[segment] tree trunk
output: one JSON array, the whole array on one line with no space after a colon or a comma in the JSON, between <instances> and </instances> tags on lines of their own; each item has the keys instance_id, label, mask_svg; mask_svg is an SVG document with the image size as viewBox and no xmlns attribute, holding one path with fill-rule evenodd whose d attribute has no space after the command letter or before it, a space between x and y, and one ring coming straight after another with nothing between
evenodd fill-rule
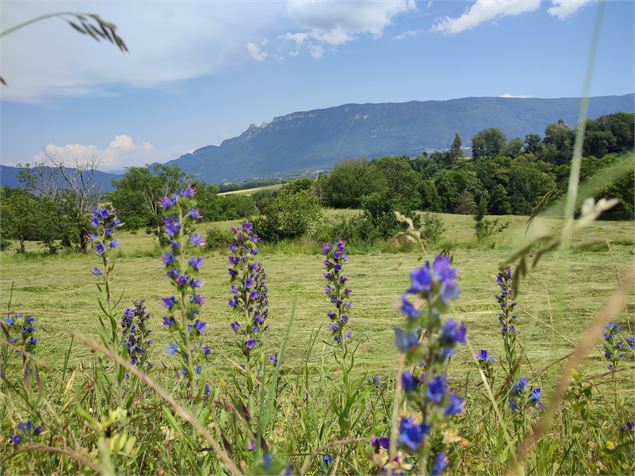
<instances>
[{"instance_id":1,"label":"tree trunk","mask_svg":"<svg viewBox=\"0 0 635 476\"><path fill-rule=\"evenodd\" d=\"M25 249L25 241L24 236L21 235L19 240L20 246L20 250L18 251L22 254L24 254L26 250Z\"/></svg>"},{"instance_id":2,"label":"tree trunk","mask_svg":"<svg viewBox=\"0 0 635 476\"><path fill-rule=\"evenodd\" d=\"M87 253L88 249L89 238L89 234L86 228L82 225L83 226L80 226L79 232L80 248L83 253Z\"/></svg>"}]
</instances>

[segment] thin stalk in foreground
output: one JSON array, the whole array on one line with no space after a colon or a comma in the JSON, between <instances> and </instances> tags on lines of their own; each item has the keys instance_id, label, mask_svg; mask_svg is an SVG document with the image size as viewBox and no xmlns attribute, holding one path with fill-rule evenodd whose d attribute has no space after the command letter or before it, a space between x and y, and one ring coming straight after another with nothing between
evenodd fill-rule
<instances>
[{"instance_id":1,"label":"thin stalk in foreground","mask_svg":"<svg viewBox=\"0 0 635 476\"><path fill-rule=\"evenodd\" d=\"M573 371L586 357L601 336L606 325L612 318L620 312L628 292L635 279L635 261L623 279L622 285L618 287L610 297L606 304L596 315L578 342L572 356L566 361L562 372L557 381L557 385L546 406L542 416L534 428L533 432L527 434L517 449L515 459L508 471L508 475L518 475L520 466L527 456L531 448L548 428L560 404L569 385Z\"/></svg>"},{"instance_id":2,"label":"thin stalk in foreground","mask_svg":"<svg viewBox=\"0 0 635 476\"><path fill-rule=\"evenodd\" d=\"M216 455L219 459L234 476L241 476L242 473L222 447L218 444L207 430L195 416L176 401L173 396L155 382L146 374L120 356L116 354L86 335L78 332L73 332L72 335L96 351L101 353L125 368L130 374L134 375L154 391L157 395L168 403L175 411L178 415L193 426L208 442Z\"/></svg>"}]
</instances>

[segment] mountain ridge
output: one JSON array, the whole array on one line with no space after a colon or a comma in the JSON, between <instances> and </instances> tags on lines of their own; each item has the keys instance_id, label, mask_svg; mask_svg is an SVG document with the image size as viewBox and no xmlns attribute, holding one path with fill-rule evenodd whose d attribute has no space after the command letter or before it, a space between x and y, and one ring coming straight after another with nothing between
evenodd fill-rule
<instances>
[{"instance_id":1,"label":"mountain ridge","mask_svg":"<svg viewBox=\"0 0 635 476\"><path fill-rule=\"evenodd\" d=\"M577 121L580 98L532 98L468 97L459 99L376 103L350 103L324 108L299 111L275 117L269 122L263 122L260 126L252 124L238 136L224 140L218 145L207 145L167 163L177 165L198 178L214 183L330 169L338 160L357 157L375 158L384 155L416 155L425 150L448 149L457 131L466 144L474 134L487 127L499 127L509 138L520 137L533 132L542 133L547 125L561 119L573 126ZM635 112L635 94L592 97L589 102L589 119L616 112Z\"/></svg>"}]
</instances>

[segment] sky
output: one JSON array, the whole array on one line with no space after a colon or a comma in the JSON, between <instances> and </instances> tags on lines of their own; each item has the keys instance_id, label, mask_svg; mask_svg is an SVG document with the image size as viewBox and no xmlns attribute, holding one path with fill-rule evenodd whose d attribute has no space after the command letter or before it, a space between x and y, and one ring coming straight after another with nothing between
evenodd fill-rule
<instances>
[{"instance_id":1,"label":"sky","mask_svg":"<svg viewBox=\"0 0 635 476\"><path fill-rule=\"evenodd\" d=\"M123 53L110 43L95 41L74 31L63 19L53 17L0 37L0 74L8 84L0 87L0 164L45 162L47 154L69 164L93 155L98 158L102 171L174 159L187 152L239 135L253 123L270 122L272 118L293 112L352 103L436 100L481 96L576 97L582 94L593 29L599 10L598 0L473 0L469 1L375 0L199 1L125 0L69 2L0 0L0 31L29 19L53 12L92 12L115 24L130 51ZM634 92L635 35L635 1L606 1L590 95L620 95Z\"/></svg>"}]
</instances>

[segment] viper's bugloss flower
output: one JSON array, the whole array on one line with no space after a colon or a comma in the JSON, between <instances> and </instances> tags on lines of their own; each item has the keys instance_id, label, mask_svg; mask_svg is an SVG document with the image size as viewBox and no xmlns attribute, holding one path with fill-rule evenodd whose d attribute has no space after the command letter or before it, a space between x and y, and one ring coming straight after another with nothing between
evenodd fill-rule
<instances>
[{"instance_id":1,"label":"viper's bugloss flower","mask_svg":"<svg viewBox=\"0 0 635 476\"><path fill-rule=\"evenodd\" d=\"M93 270L93 274L98 277L104 276L101 270L98 267L94 267Z\"/></svg>"},{"instance_id":2,"label":"viper's bugloss flower","mask_svg":"<svg viewBox=\"0 0 635 476\"><path fill-rule=\"evenodd\" d=\"M420 294L425 298L432 296L439 298L446 304L459 296L459 287L455 280L457 274L455 269L451 267L451 262L449 257L440 255L435 258L432 266L428 261L420 268L413 270L410 275L411 285L407 292L411 294Z\"/></svg>"},{"instance_id":3,"label":"viper's bugloss flower","mask_svg":"<svg viewBox=\"0 0 635 476\"><path fill-rule=\"evenodd\" d=\"M345 242L341 240L333 244L325 244L322 249L322 252L325 256L324 264L326 271L323 275L327 283L324 288L325 293L336 309L330 310L327 315L331 321L329 328L332 332L333 338L336 343L343 343L342 338L345 334L348 340L352 338L352 332L344 333L344 329L349 320L349 316L345 313L352 308L352 303L350 300L352 290L344 286L348 279L343 273L344 269L344 264L348 261L349 257L346 253L346 246Z\"/></svg>"},{"instance_id":4,"label":"viper's bugloss flower","mask_svg":"<svg viewBox=\"0 0 635 476\"><path fill-rule=\"evenodd\" d=\"M261 262L254 260L259 251L256 245L258 238L251 223L245 221L240 227L236 226L231 227L233 238L228 247L231 253L228 257L230 281L230 291L232 295L227 303L240 317L241 322L235 321L231 324L231 329L237 334L241 336L240 345L242 351L249 361L251 352L255 347L262 343L263 335L269 327L266 323L269 313L268 289L266 283L267 275Z\"/></svg>"},{"instance_id":5,"label":"viper's bugloss flower","mask_svg":"<svg viewBox=\"0 0 635 476\"><path fill-rule=\"evenodd\" d=\"M107 255L109 250L117 248L119 243L118 239L112 237L115 229L119 228L124 225L117 217L115 210L109 206L102 208L94 208L91 223L95 230L89 237L94 244L96 253L104 259ZM100 277L102 274L93 273Z\"/></svg>"},{"instance_id":6,"label":"viper's bugloss flower","mask_svg":"<svg viewBox=\"0 0 635 476\"><path fill-rule=\"evenodd\" d=\"M444 411L444 413L446 416L458 414L462 413L463 409L463 405L464 399L460 397L453 391L452 391L449 396L448 400L448 404Z\"/></svg>"},{"instance_id":7,"label":"viper's bugloss flower","mask_svg":"<svg viewBox=\"0 0 635 476\"><path fill-rule=\"evenodd\" d=\"M515 412L523 412L531 408L540 410L545 407L541 401L542 392L540 387L529 389L528 386L529 381L527 377L522 377L511 387L508 403L511 409Z\"/></svg>"},{"instance_id":8,"label":"viper's bugloss flower","mask_svg":"<svg viewBox=\"0 0 635 476\"><path fill-rule=\"evenodd\" d=\"M519 381L515 383L513 387L511 388L510 393L512 396L516 396L521 394L525 389L528 383L528 378L526 377L521 377Z\"/></svg>"},{"instance_id":9,"label":"viper's bugloss flower","mask_svg":"<svg viewBox=\"0 0 635 476\"><path fill-rule=\"evenodd\" d=\"M415 349L419 346L419 337L417 332L411 331L404 332L401 328L394 328L395 336L395 343L398 348L401 352L406 352Z\"/></svg>"},{"instance_id":10,"label":"viper's bugloss flower","mask_svg":"<svg viewBox=\"0 0 635 476\"><path fill-rule=\"evenodd\" d=\"M41 434L44 428L40 425L34 426L32 419L25 422L19 422L17 426L20 433L9 434L9 445L16 446L23 442L25 438L32 438Z\"/></svg>"},{"instance_id":11,"label":"viper's bugloss flower","mask_svg":"<svg viewBox=\"0 0 635 476\"><path fill-rule=\"evenodd\" d=\"M608 369L613 371L618 367L620 360L625 359L624 348L627 344L631 349L635 343L635 339L631 336L625 342L621 336L622 329L620 325L614 322L609 322L604 331L604 340L603 342L604 356L608 363Z\"/></svg>"},{"instance_id":12,"label":"viper's bugloss flower","mask_svg":"<svg viewBox=\"0 0 635 476\"><path fill-rule=\"evenodd\" d=\"M35 354L38 340L35 334L37 329L35 317L29 314L21 313L17 313L12 317L7 316L2 319L7 326L7 329L5 333L8 343L15 347L19 348L15 351L19 355L24 355L25 352L29 354Z\"/></svg>"},{"instance_id":13,"label":"viper's bugloss flower","mask_svg":"<svg viewBox=\"0 0 635 476\"><path fill-rule=\"evenodd\" d=\"M448 388L447 371L451 356L455 353L457 345L466 343L467 335L467 328L464 324L452 319L442 321L442 314L448 310L450 304L459 294L456 269L452 268L450 257L440 255L432 263L428 262L410 273L410 286L401 298L400 310L405 317L403 328L395 328L395 343L399 350L405 354L406 363L412 365L414 370L402 372L401 381L406 402L420 413L420 418L415 425L413 416L401 419L399 442L408 451L421 457L439 454L439 450L445 447L441 437L451 418L463 411L463 399ZM431 433L435 435L430 441L439 442L428 445L425 441L425 435Z\"/></svg>"},{"instance_id":14,"label":"viper's bugloss flower","mask_svg":"<svg viewBox=\"0 0 635 476\"><path fill-rule=\"evenodd\" d=\"M245 341L245 345L246 349L251 350L256 346L258 342L257 340L252 338Z\"/></svg>"},{"instance_id":15,"label":"viper's bugloss flower","mask_svg":"<svg viewBox=\"0 0 635 476\"><path fill-rule=\"evenodd\" d=\"M402 304L401 307L401 312L410 318L417 318L421 316L421 311L412 304L405 295L401 295Z\"/></svg>"},{"instance_id":16,"label":"viper's bugloss flower","mask_svg":"<svg viewBox=\"0 0 635 476\"><path fill-rule=\"evenodd\" d=\"M399 427L399 435L398 442L413 451L417 451L422 444L426 436L429 432L430 428L426 423L415 423L413 417L402 417Z\"/></svg>"},{"instance_id":17,"label":"viper's bugloss flower","mask_svg":"<svg viewBox=\"0 0 635 476\"><path fill-rule=\"evenodd\" d=\"M516 329L516 324L515 324L517 317L513 310L517 304L514 298L513 284L512 277L512 273L510 268L505 268L498 273L497 278L497 282L500 288L500 294L496 296L497 301L500 307L499 317L499 321L501 328L501 332L505 339L505 336L515 333Z\"/></svg>"},{"instance_id":18,"label":"viper's bugloss flower","mask_svg":"<svg viewBox=\"0 0 635 476\"><path fill-rule=\"evenodd\" d=\"M380 448L389 449L390 444L390 440L388 437L384 436L379 436L371 435L371 439L370 441L375 451L375 453L379 453Z\"/></svg>"},{"instance_id":19,"label":"viper's bugloss flower","mask_svg":"<svg viewBox=\"0 0 635 476\"><path fill-rule=\"evenodd\" d=\"M322 456L322 460L327 466L333 463L333 456L327 454L323 454Z\"/></svg>"},{"instance_id":20,"label":"viper's bugloss flower","mask_svg":"<svg viewBox=\"0 0 635 476\"><path fill-rule=\"evenodd\" d=\"M189 325L188 327L191 333L194 333L195 335L199 335L203 333L206 329L207 323L198 319L195 319L194 323Z\"/></svg>"},{"instance_id":21,"label":"viper's bugloss flower","mask_svg":"<svg viewBox=\"0 0 635 476\"><path fill-rule=\"evenodd\" d=\"M149 337L151 332L147 325L151 315L147 313L143 300L132 300L133 307L125 309L121 319L122 341L131 363L136 366L140 366L147 364L147 354L152 341Z\"/></svg>"},{"instance_id":22,"label":"viper's bugloss flower","mask_svg":"<svg viewBox=\"0 0 635 476\"><path fill-rule=\"evenodd\" d=\"M197 292L203 282L197 276L203 264L203 258L199 256L186 256L203 243L203 239L198 235L191 233L192 225L202 218L194 200L195 190L189 185L180 189L174 194L161 200L164 211L164 229L169 238L169 249L162 256L162 263L166 269L166 274L176 291L174 296L162 298L163 304L173 315L163 317L163 324L179 336L180 341L171 343L166 350L178 359L180 371L190 382L202 375L203 371L202 363L210 353L209 347L201 341L200 337L206 329L207 323L197 317L200 313L200 308L207 300ZM199 388L203 393L204 385L202 381ZM174 315L181 316L178 322Z\"/></svg>"},{"instance_id":23,"label":"viper's bugloss flower","mask_svg":"<svg viewBox=\"0 0 635 476\"><path fill-rule=\"evenodd\" d=\"M403 390L407 392L413 391L416 387L418 383L418 378L414 377L412 373L408 371L402 373L401 382Z\"/></svg>"},{"instance_id":24,"label":"viper's bugloss flower","mask_svg":"<svg viewBox=\"0 0 635 476\"><path fill-rule=\"evenodd\" d=\"M367 381L368 383L374 385L377 389L381 388L382 384L382 379L380 375L374 375L374 376L368 379Z\"/></svg>"},{"instance_id":25,"label":"viper's bugloss flower","mask_svg":"<svg viewBox=\"0 0 635 476\"><path fill-rule=\"evenodd\" d=\"M162 300L162 305L169 310L176 306L177 302L176 297L172 296L168 297L163 297Z\"/></svg>"},{"instance_id":26,"label":"viper's bugloss flower","mask_svg":"<svg viewBox=\"0 0 635 476\"><path fill-rule=\"evenodd\" d=\"M166 349L168 354L170 355L174 355L179 349L178 344L174 343L170 343Z\"/></svg>"},{"instance_id":27,"label":"viper's bugloss flower","mask_svg":"<svg viewBox=\"0 0 635 476\"><path fill-rule=\"evenodd\" d=\"M197 256L189 259L188 262L189 266L196 270L197 271L199 271L201 267L203 262L203 258L201 256Z\"/></svg>"},{"instance_id":28,"label":"viper's bugloss flower","mask_svg":"<svg viewBox=\"0 0 635 476\"><path fill-rule=\"evenodd\" d=\"M496 359L490 355L486 349L480 349L475 355L476 359L480 362L496 362Z\"/></svg>"},{"instance_id":29,"label":"viper's bugloss flower","mask_svg":"<svg viewBox=\"0 0 635 476\"><path fill-rule=\"evenodd\" d=\"M201 236L196 234L192 234L190 237L190 242L192 246L197 247L202 246L204 243L204 238Z\"/></svg>"},{"instance_id":30,"label":"viper's bugloss flower","mask_svg":"<svg viewBox=\"0 0 635 476\"><path fill-rule=\"evenodd\" d=\"M533 403L538 405L541 401L541 397L542 393L540 387L535 387L531 392L529 396L529 400Z\"/></svg>"},{"instance_id":31,"label":"viper's bugloss flower","mask_svg":"<svg viewBox=\"0 0 635 476\"><path fill-rule=\"evenodd\" d=\"M437 476L441 475L443 471L447 466L448 462L446 454L442 452L435 457L433 466L431 472L431 476Z\"/></svg>"},{"instance_id":32,"label":"viper's bugloss flower","mask_svg":"<svg viewBox=\"0 0 635 476\"><path fill-rule=\"evenodd\" d=\"M27 430L31 429L32 425L32 420L28 420L27 422L22 422L18 423L18 428L23 431L27 431Z\"/></svg>"},{"instance_id":33,"label":"viper's bugloss flower","mask_svg":"<svg viewBox=\"0 0 635 476\"><path fill-rule=\"evenodd\" d=\"M438 404L442 401L447 391L446 379L444 375L440 375L435 377L430 380L427 386L426 394L427 398L434 402Z\"/></svg>"}]
</instances>

